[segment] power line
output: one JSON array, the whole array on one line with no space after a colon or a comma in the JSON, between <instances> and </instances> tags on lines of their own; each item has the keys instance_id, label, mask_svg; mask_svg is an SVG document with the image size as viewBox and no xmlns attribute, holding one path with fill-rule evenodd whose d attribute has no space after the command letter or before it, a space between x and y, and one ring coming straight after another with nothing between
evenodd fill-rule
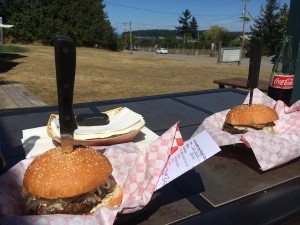
<instances>
[{"instance_id":1,"label":"power line","mask_svg":"<svg viewBox=\"0 0 300 225\"><path fill-rule=\"evenodd\" d=\"M205 23L205 26L204 24L201 26L199 27L204 30L216 25L221 26L223 25L236 24L240 23L240 20L230 20L232 21L222 22L217 22L219 21ZM132 26L133 25L136 25L146 27L155 27L153 28L162 27L171 27L175 29L176 26L178 26L178 24L173 24L165 25L159 24L147 23L143 23L139 22L131 21ZM128 25L129 27L130 23L130 22L123 22L121 23L114 23L113 26L123 27L124 30L124 26ZM135 30L142 30L139 28L135 28L137 29L132 29ZM125 31L127 31L126 29L125 27Z\"/></svg>"},{"instance_id":2,"label":"power line","mask_svg":"<svg viewBox=\"0 0 300 225\"><path fill-rule=\"evenodd\" d=\"M168 14L175 15L179 15L178 13L174 13L170 12L159 11L147 9L140 8L131 6L129 6L121 4L109 2L104 1L105 4L115 5L117 6L133 9L143 11L151 12L155 13Z\"/></svg>"},{"instance_id":3,"label":"power line","mask_svg":"<svg viewBox=\"0 0 300 225\"><path fill-rule=\"evenodd\" d=\"M228 17L223 19L221 20L222 21L218 20L207 22L203 22L201 23L210 24L227 24L239 22L242 20L235 18L237 17ZM134 24L142 25L147 26L154 26L167 27L171 27L178 26L178 23L174 24L165 24L149 23L145 23L133 21L131 19L131 23ZM125 26L130 23L128 22L121 22L117 23L112 24L115 26ZM229 22L226 22L226 20L229 20Z\"/></svg>"},{"instance_id":4,"label":"power line","mask_svg":"<svg viewBox=\"0 0 300 225\"><path fill-rule=\"evenodd\" d=\"M180 16L182 16L182 13L167 12L163 11L154 10L141 8L137 7L130 6L116 3L104 1L105 4L113 5L136 10L149 12L153 13L166 14ZM203 14L193 15L196 17L210 17L223 16L227 16L240 15L240 13L238 14Z\"/></svg>"}]
</instances>

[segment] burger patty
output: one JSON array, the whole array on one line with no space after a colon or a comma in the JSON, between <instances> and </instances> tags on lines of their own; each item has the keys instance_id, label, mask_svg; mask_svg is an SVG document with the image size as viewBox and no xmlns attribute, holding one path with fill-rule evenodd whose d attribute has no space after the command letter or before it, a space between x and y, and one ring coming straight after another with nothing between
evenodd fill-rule
<instances>
[{"instance_id":1,"label":"burger patty","mask_svg":"<svg viewBox=\"0 0 300 225\"><path fill-rule=\"evenodd\" d=\"M41 205L34 210L29 211L29 214L33 215L35 214L39 215L48 214L86 214L92 210L95 206L96 205L92 202L91 202L84 200L82 201L80 197L79 199L75 199L70 202L66 203L67 204L62 204L63 209L61 209L56 207L52 207L50 206L54 204L46 205Z\"/></svg>"},{"instance_id":2,"label":"burger patty","mask_svg":"<svg viewBox=\"0 0 300 225\"><path fill-rule=\"evenodd\" d=\"M229 124L225 122L223 125L222 130L232 134L243 134L248 132L248 130L246 129L241 129L235 128L235 126L231 124ZM273 127L275 124L272 122L264 124L260 124L246 125L239 125L239 127L251 128L252 129L257 130L261 130L265 127Z\"/></svg>"},{"instance_id":3,"label":"burger patty","mask_svg":"<svg viewBox=\"0 0 300 225\"><path fill-rule=\"evenodd\" d=\"M113 192L114 188L115 188L116 184L115 180L110 176L104 183L97 188L87 193L68 198L50 199L40 198L36 198L31 196L27 196L26 209L27 207L28 214L33 215L58 214L87 214L96 206L101 203L101 200L105 198L109 193Z\"/></svg>"},{"instance_id":4,"label":"burger patty","mask_svg":"<svg viewBox=\"0 0 300 225\"><path fill-rule=\"evenodd\" d=\"M222 128L222 130L227 132L231 134L243 134L249 131L245 130L241 130L234 128L234 126L230 124L226 123L225 122Z\"/></svg>"}]
</instances>

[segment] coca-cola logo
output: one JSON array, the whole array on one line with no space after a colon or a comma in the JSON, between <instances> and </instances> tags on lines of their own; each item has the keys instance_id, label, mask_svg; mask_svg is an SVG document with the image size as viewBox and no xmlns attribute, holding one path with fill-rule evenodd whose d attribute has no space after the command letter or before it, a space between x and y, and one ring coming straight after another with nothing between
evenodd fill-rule
<instances>
[{"instance_id":1,"label":"coca-cola logo","mask_svg":"<svg viewBox=\"0 0 300 225\"><path fill-rule=\"evenodd\" d=\"M283 86L289 85L293 85L293 79L291 78L284 80L282 80L278 78L277 77L274 81L274 84L277 85L277 84Z\"/></svg>"},{"instance_id":2,"label":"coca-cola logo","mask_svg":"<svg viewBox=\"0 0 300 225\"><path fill-rule=\"evenodd\" d=\"M294 76L292 75L275 75L273 78L272 83L272 87L277 88L289 89L293 88L294 84Z\"/></svg>"}]
</instances>

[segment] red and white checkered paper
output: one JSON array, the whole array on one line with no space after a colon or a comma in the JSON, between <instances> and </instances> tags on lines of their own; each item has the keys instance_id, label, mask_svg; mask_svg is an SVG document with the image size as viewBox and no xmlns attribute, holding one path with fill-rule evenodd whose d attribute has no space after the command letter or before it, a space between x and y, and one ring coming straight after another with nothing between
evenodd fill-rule
<instances>
[{"instance_id":1,"label":"red and white checkered paper","mask_svg":"<svg viewBox=\"0 0 300 225\"><path fill-rule=\"evenodd\" d=\"M175 137L173 143L171 150L171 154L173 154L176 150L177 152L178 148L184 144L184 141L179 130L179 126L177 126L176 129Z\"/></svg>"},{"instance_id":2,"label":"red and white checkered paper","mask_svg":"<svg viewBox=\"0 0 300 225\"><path fill-rule=\"evenodd\" d=\"M244 143L252 149L260 166L263 171L276 167L300 156L300 101L295 102L291 107L287 107L282 101L276 101L269 97L258 89L254 89L253 98L253 104L263 104L275 109L278 114L279 118L275 123L274 129L277 134L272 134L260 131L250 131L245 134L241 134L233 135L226 132L222 131L222 127L225 121L226 115L230 109L216 113L205 119L193 136L206 129L220 147L221 146L239 143ZM244 104L248 104L250 96L249 93L244 102Z\"/></svg>"},{"instance_id":3,"label":"red and white checkered paper","mask_svg":"<svg viewBox=\"0 0 300 225\"><path fill-rule=\"evenodd\" d=\"M56 225L71 224L92 225L106 225L113 224L116 217L117 213L128 213L137 211L143 208L150 200L155 190L158 180L171 153L171 148L174 147L174 138L181 136L178 127L177 123L167 131L143 151L140 151L134 143L128 143L116 145L108 147L104 153L111 161L113 168L113 175L117 182L123 188L123 198L121 206L112 208L105 207L101 207L92 215L52 215L26 216L24 213L24 208L21 203L22 201L21 194L23 177L27 167L31 163L32 159L27 159L20 162L0 177L0 225L9 225L30 224L35 225L39 224Z\"/></svg>"}]
</instances>

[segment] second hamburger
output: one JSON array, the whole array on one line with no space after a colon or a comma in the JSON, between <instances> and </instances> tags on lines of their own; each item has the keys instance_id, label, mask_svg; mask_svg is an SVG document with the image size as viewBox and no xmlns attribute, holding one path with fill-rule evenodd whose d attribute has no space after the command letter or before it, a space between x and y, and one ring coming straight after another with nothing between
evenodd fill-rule
<instances>
[{"instance_id":1,"label":"second hamburger","mask_svg":"<svg viewBox=\"0 0 300 225\"><path fill-rule=\"evenodd\" d=\"M242 134L247 132L251 130L261 130L273 133L274 122L279 119L278 114L271 108L265 105L259 104L253 104L249 105L247 104L243 104L235 107L230 110L226 116L226 118L222 130L232 134Z\"/></svg>"}]
</instances>

